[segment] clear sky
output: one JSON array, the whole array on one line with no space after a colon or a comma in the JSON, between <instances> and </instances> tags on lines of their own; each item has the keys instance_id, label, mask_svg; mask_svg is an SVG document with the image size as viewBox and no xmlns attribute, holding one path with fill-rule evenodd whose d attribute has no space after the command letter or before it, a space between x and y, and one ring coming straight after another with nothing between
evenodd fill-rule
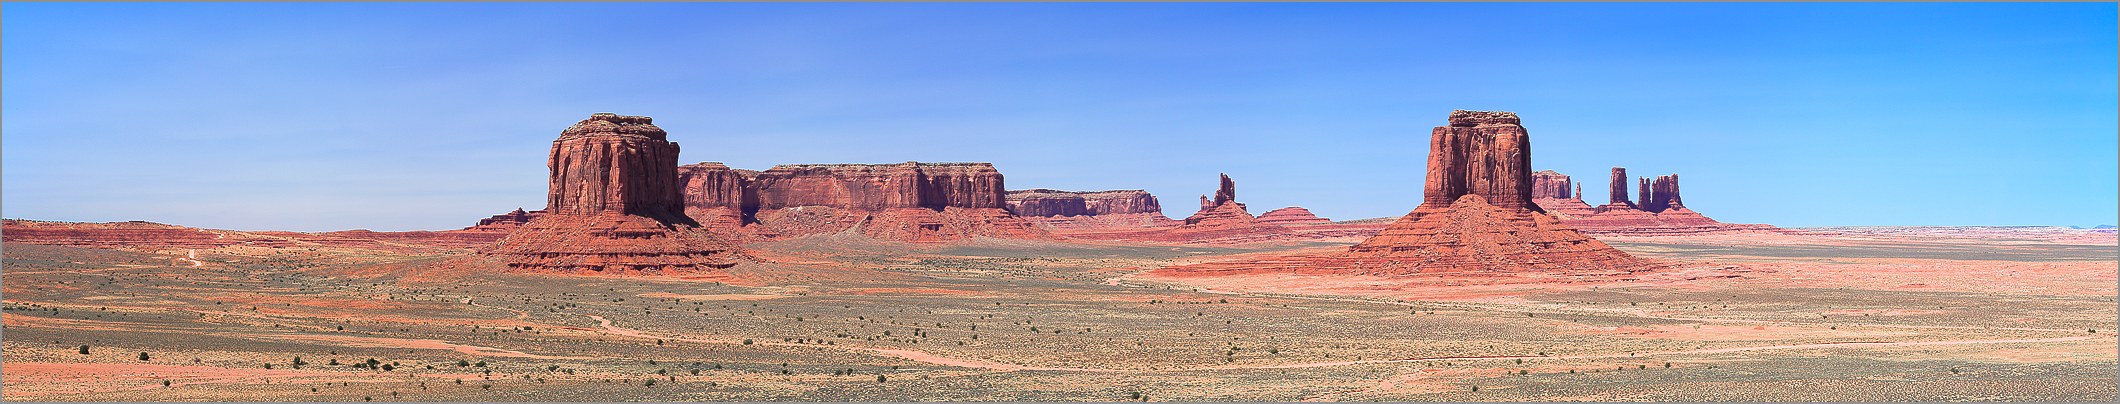
<instances>
[{"instance_id":1,"label":"clear sky","mask_svg":"<svg viewBox=\"0 0 2120 404\"><path fill-rule=\"evenodd\" d=\"M1687 205L1721 221L1785 225L2113 225L2120 210L2120 90L2115 3L1863 4L1441 4L724 4L720 3L490 4L10 3L0 25L0 214L10 218L80 221L138 220L242 230L450 229L517 207L543 207L546 149L564 127L597 111L651 116L683 146L682 162L716 161L751 170L792 163L993 162L1011 189L1147 189L1180 218L1228 172L1254 213L1295 204L1336 220L1403 215L1419 202L1428 134L1453 108L1518 111L1533 137L1534 166L1576 176L1593 203L1603 200L1608 167L1625 165L1636 177L1680 173Z\"/></svg>"}]
</instances>

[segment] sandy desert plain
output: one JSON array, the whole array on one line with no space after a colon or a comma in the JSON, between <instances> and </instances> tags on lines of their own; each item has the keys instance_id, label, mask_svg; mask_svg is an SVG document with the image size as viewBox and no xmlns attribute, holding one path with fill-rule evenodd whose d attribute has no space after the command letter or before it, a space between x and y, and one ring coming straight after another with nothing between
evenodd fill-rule
<instances>
[{"instance_id":1,"label":"sandy desert plain","mask_svg":"<svg viewBox=\"0 0 2120 404\"><path fill-rule=\"evenodd\" d=\"M579 276L463 270L491 264L464 249L381 243L364 246L230 246L202 249L101 249L8 242L4 249L4 399L61 401L274 400L305 401L916 400L1198 401L1417 400L2112 400L2116 381L2116 243L2113 231L2061 228L1814 228L1789 231L1654 237L1602 237L1617 248L1670 266L1617 279L1523 283L1295 275L1188 277L1155 271L1168 266L1305 250L1339 250L1359 237L1225 246L990 239L921 245L836 234L746 246L767 264L745 265L711 276Z\"/></svg>"}]
</instances>

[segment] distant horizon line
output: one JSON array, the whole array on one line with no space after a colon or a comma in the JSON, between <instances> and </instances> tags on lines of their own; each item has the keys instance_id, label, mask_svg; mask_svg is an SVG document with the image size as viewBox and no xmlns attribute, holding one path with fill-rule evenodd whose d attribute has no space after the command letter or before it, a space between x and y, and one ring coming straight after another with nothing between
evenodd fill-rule
<instances>
[{"instance_id":1,"label":"distant horizon line","mask_svg":"<svg viewBox=\"0 0 2120 404\"><path fill-rule=\"evenodd\" d=\"M101 224L130 223L146 223L209 230L217 230L247 232L268 232L323 233L350 231L393 232L435 232L461 230L471 227L440 229L380 230L361 228L315 231L311 230L261 229L240 229L204 227L148 220L86 221L38 219L11 217L0 217L0 220L11 220L58 223ZM1762 223L1784 229L1878 228L2064 228L2084 230L2120 229L2120 224L2104 224L2087 226L2075 225L2034 224L2030 225L1836 225L1786 226ZM1330 220L1335 223L1397 218L1404 215L1339 220ZM525 207L520 207L516 209L532 210ZM1299 205L1293 205L1289 207L1302 207Z\"/></svg>"}]
</instances>

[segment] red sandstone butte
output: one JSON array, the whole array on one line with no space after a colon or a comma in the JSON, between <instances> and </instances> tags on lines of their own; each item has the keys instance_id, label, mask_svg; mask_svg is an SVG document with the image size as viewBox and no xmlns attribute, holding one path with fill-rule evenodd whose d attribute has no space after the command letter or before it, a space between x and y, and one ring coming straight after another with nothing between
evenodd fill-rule
<instances>
[{"instance_id":1,"label":"red sandstone butte","mask_svg":"<svg viewBox=\"0 0 2120 404\"><path fill-rule=\"evenodd\" d=\"M683 212L684 202L677 168L678 144L667 141L667 134L647 117L598 113L569 127L555 140L548 158L549 180L547 212L525 223L494 244L479 248L480 253L500 258L511 269L538 272L582 273L587 272L694 272L733 267L741 254L733 244L704 230Z\"/></svg>"},{"instance_id":2,"label":"red sandstone butte","mask_svg":"<svg viewBox=\"0 0 2120 404\"><path fill-rule=\"evenodd\" d=\"M1572 178L1566 175L1550 170L1541 170L1533 173L1533 183L1532 196L1533 200L1542 199L1568 199L1575 198L1570 189Z\"/></svg>"},{"instance_id":3,"label":"red sandstone butte","mask_svg":"<svg viewBox=\"0 0 2120 404\"><path fill-rule=\"evenodd\" d=\"M1337 253L1250 262L1213 263L1165 269L1166 274L1194 274L1265 272L1298 272L1401 276L1424 274L1536 274L1540 276L1607 276L1649 269L1656 265L1632 256L1573 230L1531 204L1530 145L1528 134L1513 113L1458 110L1451 113L1448 125L1433 129L1422 204L1373 237Z\"/></svg>"},{"instance_id":4,"label":"red sandstone butte","mask_svg":"<svg viewBox=\"0 0 2120 404\"><path fill-rule=\"evenodd\" d=\"M1595 209L1581 201L1580 184L1572 182L1572 177L1549 170L1541 170L1533 174L1534 179L1533 202L1547 213L1564 222L1571 218L1585 217L1593 213Z\"/></svg>"},{"instance_id":5,"label":"red sandstone butte","mask_svg":"<svg viewBox=\"0 0 2120 404\"><path fill-rule=\"evenodd\" d=\"M705 162L678 168L684 187L684 213L722 234L739 234L747 239L770 240L853 231L873 238L915 242L940 242L966 240L977 237L1047 239L1053 236L1007 211L1003 177L990 163L809 164L776 166L764 171L732 169L721 163Z\"/></svg>"}]
</instances>

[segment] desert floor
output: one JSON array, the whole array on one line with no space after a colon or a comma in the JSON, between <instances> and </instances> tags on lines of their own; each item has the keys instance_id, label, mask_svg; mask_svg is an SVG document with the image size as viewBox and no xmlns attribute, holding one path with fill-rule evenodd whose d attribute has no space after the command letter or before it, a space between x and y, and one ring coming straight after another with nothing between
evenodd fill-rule
<instances>
[{"instance_id":1,"label":"desert floor","mask_svg":"<svg viewBox=\"0 0 2120 404\"><path fill-rule=\"evenodd\" d=\"M502 274L468 253L401 254L353 249L228 247L213 250L136 252L6 243L4 250L0 393L7 400L65 401L260 400L308 401L953 400L1167 401L1442 400L2114 400L2120 371L2119 245L2110 233L2032 234L1972 229L1847 228L1820 233L1606 238L1615 247L1674 265L1623 282L1407 284L1391 278L1317 275L1161 276L1148 271L1173 265L1337 248L1346 243L1185 246L984 240L957 245L909 245L833 236L756 245L756 255L774 263L745 265L715 276L591 276Z\"/></svg>"}]
</instances>

